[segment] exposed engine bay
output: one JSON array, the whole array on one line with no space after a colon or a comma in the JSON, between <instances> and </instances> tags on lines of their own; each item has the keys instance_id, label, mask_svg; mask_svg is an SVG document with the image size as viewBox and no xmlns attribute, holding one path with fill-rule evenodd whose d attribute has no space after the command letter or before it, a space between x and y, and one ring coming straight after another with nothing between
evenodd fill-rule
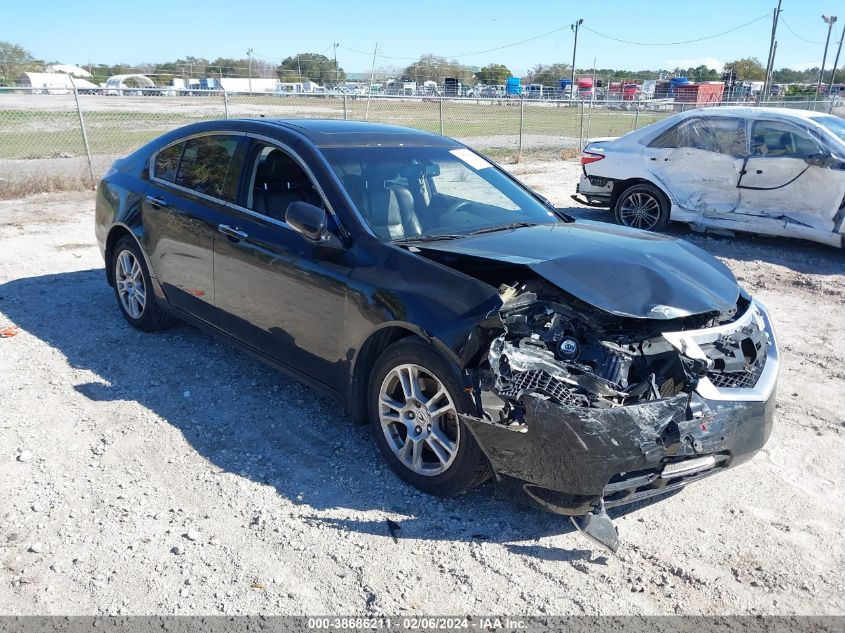
<instances>
[{"instance_id":1,"label":"exposed engine bay","mask_svg":"<svg viewBox=\"0 0 845 633\"><path fill-rule=\"evenodd\" d=\"M747 294L718 260L703 260L690 244L644 236L643 251L662 251L661 257L639 251L595 251L588 232L607 229L585 224L585 234L570 240L555 237L570 228L527 228L520 231L547 239L548 254L536 250L536 240L505 244L501 233L415 246L415 252L485 283L498 296L460 350L468 393L474 395L475 411L460 415L489 460L496 477L497 493L570 517L580 532L613 551L618 546L617 532L606 510L666 493L746 461L766 442L772 430L779 354L766 308Z\"/></svg>"},{"instance_id":2,"label":"exposed engine bay","mask_svg":"<svg viewBox=\"0 0 845 633\"><path fill-rule=\"evenodd\" d=\"M736 309L720 314L702 315L660 324L627 322L623 319L588 323L588 318L566 303L559 290L541 279L499 287L503 305L499 313L505 331L492 342L488 357L491 374L484 385L509 402L505 414L519 416L518 403L526 394L536 395L560 405L596 408L620 407L691 393L702 378L707 378L717 387L752 386L766 362L767 335L755 322L700 346L704 357L685 353L655 329L661 324L666 329L699 329L728 324L749 308L749 299L741 296Z\"/></svg>"}]
</instances>

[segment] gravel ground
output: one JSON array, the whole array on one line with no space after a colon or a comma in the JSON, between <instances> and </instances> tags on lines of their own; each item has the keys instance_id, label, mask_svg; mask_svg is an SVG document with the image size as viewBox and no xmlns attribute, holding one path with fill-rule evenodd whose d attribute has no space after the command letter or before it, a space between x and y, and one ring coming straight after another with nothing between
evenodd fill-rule
<instances>
[{"instance_id":1,"label":"gravel ground","mask_svg":"<svg viewBox=\"0 0 845 633\"><path fill-rule=\"evenodd\" d=\"M562 518L500 502L489 484L458 499L443 501L422 495L400 482L383 464L367 429L353 425L335 403L185 324L154 336L131 330L116 309L93 238L93 193L43 194L0 203L0 327L21 326L18 335L0 339L0 610L4 614L296 614L313 613L462 614L468 613L551 614L845 614L844 486L845 380L845 255L829 248L787 240L709 238L672 229L725 261L747 287L769 305L778 330L783 359L775 433L754 461L658 502L615 513L623 543L617 557L597 551ZM560 205L569 205L579 166L557 162L511 166L519 176ZM607 212L575 207L573 214L604 219ZM402 526L395 543L387 530L387 518Z\"/></svg>"}]
</instances>

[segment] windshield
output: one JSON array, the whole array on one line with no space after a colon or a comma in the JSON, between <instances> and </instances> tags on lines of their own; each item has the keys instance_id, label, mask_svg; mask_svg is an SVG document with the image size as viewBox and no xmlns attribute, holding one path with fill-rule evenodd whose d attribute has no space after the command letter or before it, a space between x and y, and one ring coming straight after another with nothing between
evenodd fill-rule
<instances>
[{"instance_id":1,"label":"windshield","mask_svg":"<svg viewBox=\"0 0 845 633\"><path fill-rule=\"evenodd\" d=\"M482 157L465 148L425 147L404 146L400 147L373 147L323 148L323 153L343 184L362 216L380 239L389 241L462 236L476 231L515 224L557 223L561 219L548 207Z\"/></svg>"},{"instance_id":2,"label":"windshield","mask_svg":"<svg viewBox=\"0 0 845 633\"><path fill-rule=\"evenodd\" d=\"M835 135L841 142L845 143L845 120L835 117L813 117L813 120L827 129Z\"/></svg>"}]
</instances>

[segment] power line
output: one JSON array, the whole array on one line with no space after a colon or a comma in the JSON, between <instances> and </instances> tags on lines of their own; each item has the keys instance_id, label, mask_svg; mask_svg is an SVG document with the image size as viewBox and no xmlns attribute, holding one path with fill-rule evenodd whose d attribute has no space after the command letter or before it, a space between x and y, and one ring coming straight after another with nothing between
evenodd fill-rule
<instances>
[{"instance_id":1,"label":"power line","mask_svg":"<svg viewBox=\"0 0 845 633\"><path fill-rule=\"evenodd\" d=\"M451 59L455 59L493 52L509 48L523 44L555 34L568 29L569 25L559 28L518 41L503 45L483 50L450 55L441 55L439 56ZM382 59L406 60L415 61L419 57L395 56L381 54L377 56ZM370 52L363 51L343 46L337 47L348 51L364 55L371 56Z\"/></svg>"},{"instance_id":2,"label":"power line","mask_svg":"<svg viewBox=\"0 0 845 633\"><path fill-rule=\"evenodd\" d=\"M702 37L684 41L659 43L650 43L631 41L604 34L582 25L583 28L601 37L622 43L645 46L668 46L700 42L722 36L741 29L767 18L769 14L764 14L752 20L722 32ZM451 55L441 55L449 59L458 59L502 50L537 40L567 30L571 25L567 25L521 40L507 44L482 50ZM390 60L417 61L418 57L398 56L379 54L379 59ZM339 44L338 48L361 55L371 56L371 52L359 50Z\"/></svg>"},{"instance_id":3,"label":"power line","mask_svg":"<svg viewBox=\"0 0 845 633\"><path fill-rule=\"evenodd\" d=\"M807 43L822 45L825 42L811 40L803 37L797 34L783 18L781 19L788 30L797 38Z\"/></svg>"},{"instance_id":4,"label":"power line","mask_svg":"<svg viewBox=\"0 0 845 633\"><path fill-rule=\"evenodd\" d=\"M655 42L642 42L627 40L604 34L582 25L582 28L603 38L627 44L642 46L669 46L686 44L699 42L719 37L741 29L760 21L769 17L768 13L728 30L718 33L694 39L682 41L653 43Z\"/></svg>"},{"instance_id":5,"label":"power line","mask_svg":"<svg viewBox=\"0 0 845 633\"><path fill-rule=\"evenodd\" d=\"M534 41L565 30L570 27L568 25L532 37L508 44L484 50L468 53L464 53L457 55L452 55L447 57L457 58L472 56L497 51L516 46L529 42Z\"/></svg>"},{"instance_id":6,"label":"power line","mask_svg":"<svg viewBox=\"0 0 845 633\"><path fill-rule=\"evenodd\" d=\"M274 57L263 55L258 53L254 53L253 56L269 62L281 62L287 59L295 59L297 56L307 54L323 54L332 48L331 44L322 50L317 53L303 53L295 55L290 55L284 58L278 57Z\"/></svg>"}]
</instances>

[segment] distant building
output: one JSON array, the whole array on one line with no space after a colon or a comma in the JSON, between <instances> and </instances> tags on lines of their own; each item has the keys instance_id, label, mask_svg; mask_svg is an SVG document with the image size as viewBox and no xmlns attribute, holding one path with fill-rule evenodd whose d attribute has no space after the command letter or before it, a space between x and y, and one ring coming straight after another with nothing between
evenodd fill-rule
<instances>
[{"instance_id":1,"label":"distant building","mask_svg":"<svg viewBox=\"0 0 845 633\"><path fill-rule=\"evenodd\" d=\"M106 82L106 94L111 95L123 95L124 90L150 89L156 87L154 82L147 76L140 74L122 74L109 77Z\"/></svg>"},{"instance_id":2,"label":"distant building","mask_svg":"<svg viewBox=\"0 0 845 633\"><path fill-rule=\"evenodd\" d=\"M46 73L24 72L19 79L19 84L24 87L30 87L40 92L50 94L66 94L72 92L75 84L77 89L98 89L98 86L84 79L76 79L65 73Z\"/></svg>"}]
</instances>

